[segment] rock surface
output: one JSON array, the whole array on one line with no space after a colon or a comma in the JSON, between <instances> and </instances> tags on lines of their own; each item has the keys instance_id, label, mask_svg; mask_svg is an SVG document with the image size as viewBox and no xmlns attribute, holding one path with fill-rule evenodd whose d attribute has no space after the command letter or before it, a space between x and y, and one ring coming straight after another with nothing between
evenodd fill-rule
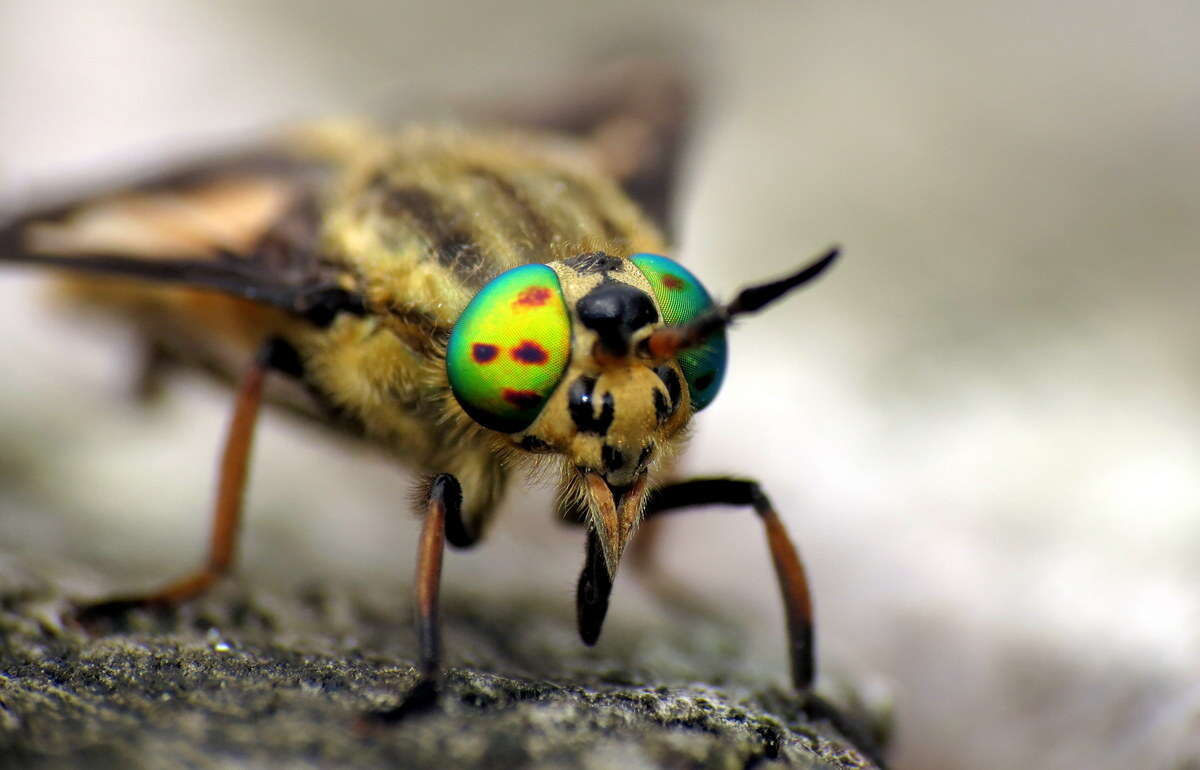
<instances>
[{"instance_id":1,"label":"rock surface","mask_svg":"<svg viewBox=\"0 0 1200 770\"><path fill-rule=\"evenodd\" d=\"M396 597L324 588L293 592L230 584L178 611L132 611L90 634L60 622L69 606L51 568L0 555L0 767L178 768L255 767L622 768L876 768L867 741L851 742L861 723L814 698L806 704L781 691L752 691L722 679L722 661L732 655L728 638L703 627L673 629L665 642L679 646L671 656L645 651L642 634L624 628L594 651L582 647L564 608L528 603L497 609L469 596L448 596L443 610L450 661L439 706L393 726L362 727L361 714L394 707L415 680L411 627ZM698 684L697 672L707 671L712 684Z\"/></svg>"}]
</instances>

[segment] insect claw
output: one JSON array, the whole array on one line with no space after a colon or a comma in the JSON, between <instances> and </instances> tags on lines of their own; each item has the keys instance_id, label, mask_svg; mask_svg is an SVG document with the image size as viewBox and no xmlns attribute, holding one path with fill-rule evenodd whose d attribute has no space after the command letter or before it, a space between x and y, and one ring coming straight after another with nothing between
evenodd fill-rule
<instances>
[{"instance_id":1,"label":"insect claw","mask_svg":"<svg viewBox=\"0 0 1200 770\"><path fill-rule=\"evenodd\" d=\"M437 704L439 697L439 689L434 679L422 677L399 705L389 709L371 712L361 715L355 724L356 731L361 734L367 733L376 728L394 725L413 716L431 711Z\"/></svg>"},{"instance_id":2,"label":"insect claw","mask_svg":"<svg viewBox=\"0 0 1200 770\"><path fill-rule=\"evenodd\" d=\"M139 611L149 612L160 619L171 617L174 608L168 603L155 601L151 598L141 597L120 597L111 599L85 603L77 603L66 611L63 617L64 623L91 636L96 636L119 630L125 630L130 626L130 614Z\"/></svg>"}]
</instances>

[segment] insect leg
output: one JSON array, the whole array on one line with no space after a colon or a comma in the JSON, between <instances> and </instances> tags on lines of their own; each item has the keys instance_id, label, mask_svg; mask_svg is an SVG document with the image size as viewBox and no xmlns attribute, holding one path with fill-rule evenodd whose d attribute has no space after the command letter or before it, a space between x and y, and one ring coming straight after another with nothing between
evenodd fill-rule
<instances>
[{"instance_id":1,"label":"insect leg","mask_svg":"<svg viewBox=\"0 0 1200 770\"><path fill-rule=\"evenodd\" d=\"M386 723L398 721L409 715L428 708L437 701L437 680L441 663L439 608L439 597L444 546L450 531L455 528L466 533L462 518L462 487L453 475L444 473L432 479L427 496L427 509L423 522L419 543L415 586L416 598L416 623L419 653L419 680L400 705L392 709L367 715L369 721Z\"/></svg>"},{"instance_id":2,"label":"insect leg","mask_svg":"<svg viewBox=\"0 0 1200 770\"><path fill-rule=\"evenodd\" d=\"M815 676L813 621L811 602L806 574L797 551L776 511L758 484L754 481L728 478L704 478L670 484L651 492L644 514L647 518L682 508L706 505L752 506L764 524L768 543L782 595L788 631L793 683L798 690L808 690Z\"/></svg>"},{"instance_id":3,"label":"insect leg","mask_svg":"<svg viewBox=\"0 0 1200 770\"><path fill-rule=\"evenodd\" d=\"M272 339L265 344L251 367L243 376L238 386L234 410L220 464L217 493L213 511L208 557L204 565L195 573L149 595L108 600L82 607L77 617L84 622L141 606L176 604L198 596L229 571L234 558L250 451L266 373L273 369L290 374L298 374L300 365L294 349L282 340Z\"/></svg>"},{"instance_id":4,"label":"insect leg","mask_svg":"<svg viewBox=\"0 0 1200 770\"><path fill-rule=\"evenodd\" d=\"M438 603L444 547L450 520L456 520L460 529L462 493L460 483L451 474L441 474L432 481L427 501L427 510L420 536L415 586L416 590L416 617L422 682L430 682L436 677L440 664L440 634Z\"/></svg>"},{"instance_id":5,"label":"insect leg","mask_svg":"<svg viewBox=\"0 0 1200 770\"><path fill-rule=\"evenodd\" d=\"M648 498L643 517L647 519L679 509L707 505L752 506L763 522L783 599L788 630L793 682L798 691L808 690L815 676L813 624L811 603L806 574L796 549L769 500L756 482L729 478L708 478L672 483L653 491ZM612 585L609 580L593 534L589 531L588 548L577 591L577 609L580 634L586 644L594 644L599 635ZM584 523L578 519L568 518L567 523Z\"/></svg>"},{"instance_id":6,"label":"insect leg","mask_svg":"<svg viewBox=\"0 0 1200 770\"><path fill-rule=\"evenodd\" d=\"M446 541L456 548L465 549L473 546L479 541L480 533L468 523L461 510L462 493L460 484L452 474L444 473L436 477L431 484L428 498L432 501L435 495L444 496L449 493L452 505L446 505L446 511L444 527ZM448 493L439 489L439 484L444 487L450 485Z\"/></svg>"},{"instance_id":7,"label":"insect leg","mask_svg":"<svg viewBox=\"0 0 1200 770\"><path fill-rule=\"evenodd\" d=\"M137 366L136 374L132 382L132 395L138 402L149 403L158 399L164 389L164 379L174 360L164 345L147 336L141 342L140 359Z\"/></svg>"}]
</instances>

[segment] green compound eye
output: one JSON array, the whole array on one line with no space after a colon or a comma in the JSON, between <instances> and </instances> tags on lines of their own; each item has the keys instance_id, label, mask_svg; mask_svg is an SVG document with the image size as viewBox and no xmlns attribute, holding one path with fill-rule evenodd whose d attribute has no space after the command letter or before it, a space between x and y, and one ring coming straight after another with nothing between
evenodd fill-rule
<instances>
[{"instance_id":1,"label":"green compound eye","mask_svg":"<svg viewBox=\"0 0 1200 770\"><path fill-rule=\"evenodd\" d=\"M466 307L453 328L448 345L446 364L450 387L459 404L477 422L487 428L506 433L518 432L532 423L562 378L570 356L570 321L557 277L552 269L544 265L534 264L507 270L484 286Z\"/></svg>"},{"instance_id":2,"label":"green compound eye","mask_svg":"<svg viewBox=\"0 0 1200 770\"><path fill-rule=\"evenodd\" d=\"M674 325L687 323L714 304L706 290L693 274L676 262L663 256L651 254L636 254L631 259L650 283L661 310L664 323ZM711 336L703 347L685 351L677 357L688 386L694 410L698 411L706 407L716 396L724 377L727 361L727 343L724 330Z\"/></svg>"}]
</instances>

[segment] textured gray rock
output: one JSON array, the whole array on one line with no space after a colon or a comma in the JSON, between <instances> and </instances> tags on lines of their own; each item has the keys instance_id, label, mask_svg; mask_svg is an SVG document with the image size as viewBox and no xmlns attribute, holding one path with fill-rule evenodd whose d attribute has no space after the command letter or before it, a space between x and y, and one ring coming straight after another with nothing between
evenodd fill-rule
<instances>
[{"instance_id":1,"label":"textured gray rock","mask_svg":"<svg viewBox=\"0 0 1200 770\"><path fill-rule=\"evenodd\" d=\"M645 668L635 628L606 639L599 652L581 647L564 607L544 607L532 602L495 608L468 596L450 596L443 611L451 663L468 663L448 669L439 707L393 726L362 727L361 714L395 706L415 680L410 625L397 598L326 589L288 593L231 584L182 609L161 613L135 610L90 636L59 622L67 605L45 565L31 571L14 558L0 560L0 767L151 767L160 768L266 767L609 768L877 768L849 737L859 723L816 700L806 705L779 691L751 692L732 684L696 684L695 674L707 670L720 682L723 659L730 657L730 638L704 629L674 628L665 642L679 645L665 684Z\"/></svg>"}]
</instances>

